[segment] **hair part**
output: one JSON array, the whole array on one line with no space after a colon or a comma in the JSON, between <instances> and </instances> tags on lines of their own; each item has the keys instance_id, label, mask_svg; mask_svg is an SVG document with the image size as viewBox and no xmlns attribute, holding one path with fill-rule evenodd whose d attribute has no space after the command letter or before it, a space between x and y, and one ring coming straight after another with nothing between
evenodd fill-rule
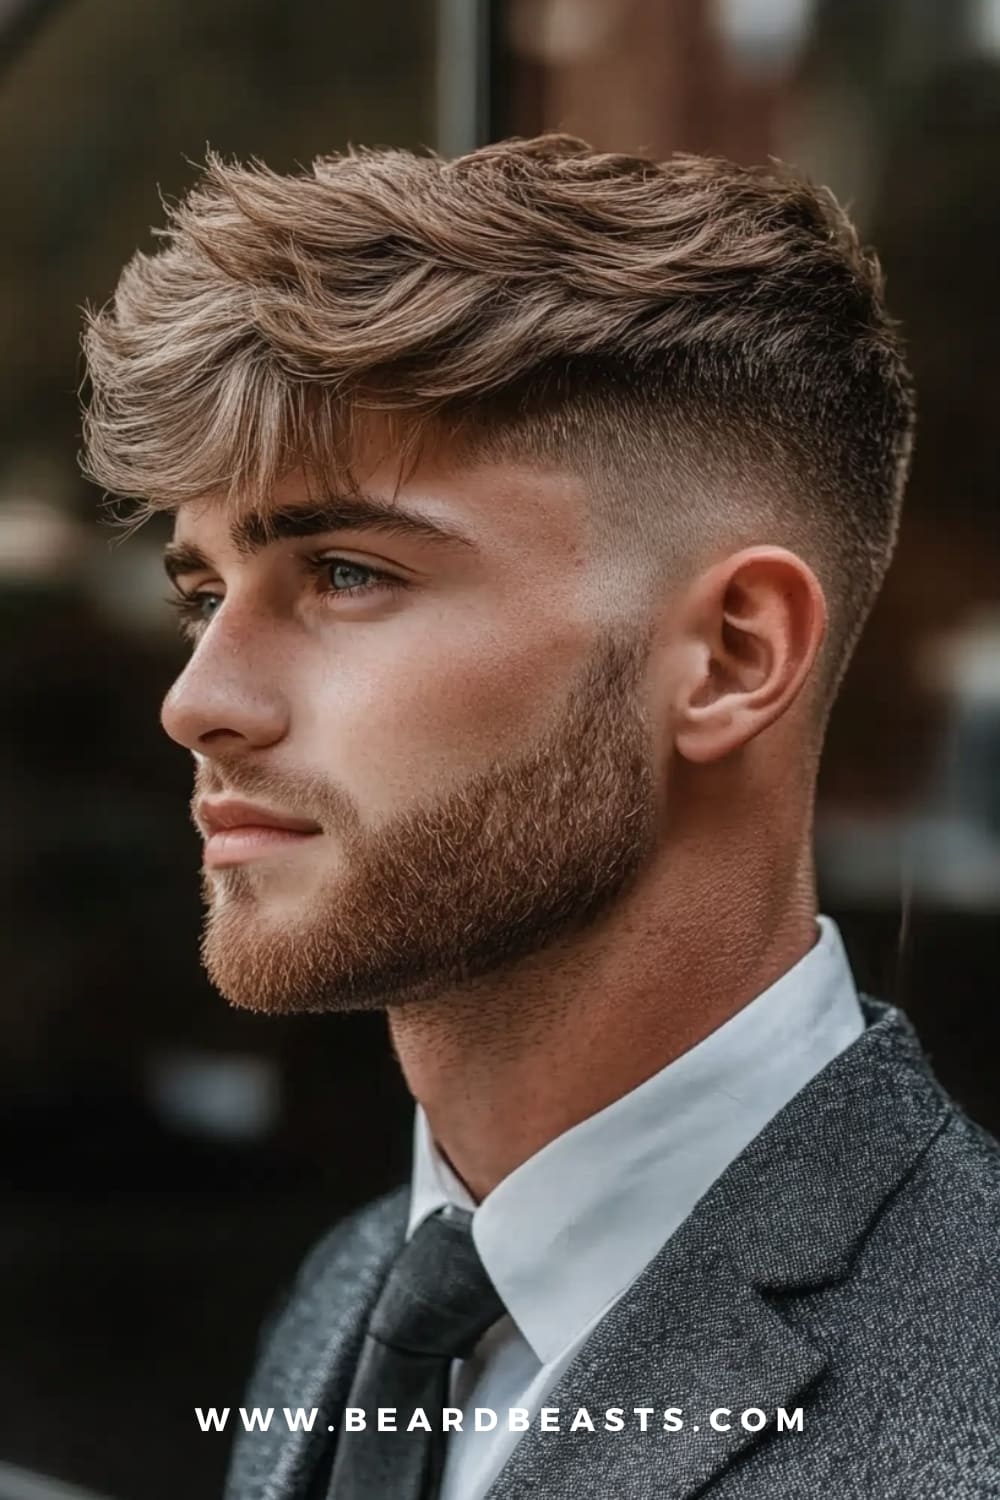
<instances>
[{"instance_id":1,"label":"hair part","mask_svg":"<svg viewBox=\"0 0 1000 1500\"><path fill-rule=\"evenodd\" d=\"M84 414L84 471L102 487L137 502L137 517L216 494L236 512L263 508L280 478L298 466L324 483L351 484L361 425L374 413L404 470L432 435L472 459L518 459L579 472L608 539L657 578L710 549L769 541L792 547L816 570L831 616L819 675L830 703L893 555L914 429L912 386L895 326L884 310L882 272L832 195L778 164L751 168L681 153L663 162L593 151L576 137L548 135L491 145L457 158L361 148L315 159L310 170L284 177L257 161L230 164L210 151L202 179L168 213L159 251L133 255L105 309L86 311L84 346L92 393Z\"/></svg>"}]
</instances>

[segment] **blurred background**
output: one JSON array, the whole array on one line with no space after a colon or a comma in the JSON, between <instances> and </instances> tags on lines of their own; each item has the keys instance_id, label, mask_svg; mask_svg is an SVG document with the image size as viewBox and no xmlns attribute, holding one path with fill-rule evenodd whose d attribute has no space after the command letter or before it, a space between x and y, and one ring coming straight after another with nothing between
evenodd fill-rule
<instances>
[{"instance_id":1,"label":"blurred background","mask_svg":"<svg viewBox=\"0 0 1000 1500\"><path fill-rule=\"evenodd\" d=\"M917 456L897 558L833 716L823 774L817 835L823 907L840 922L860 985L908 1011L943 1081L972 1115L999 1133L1000 827L1000 519L996 473L1000 372L1000 0L198 0L0 0L0 178L7 209L0 241L0 640L3 1004L0 1008L0 1459L121 1500L210 1500L219 1493L229 1439L199 1433L192 1405L238 1405L260 1316L313 1238L348 1208L403 1179L409 1167L410 1106L377 1017L264 1019L234 1012L208 987L197 962L199 845L187 819L190 761L159 730L158 706L184 655L165 605L159 553L170 526L149 525L121 545L77 473L80 304L104 302L134 247L153 248L162 203L190 185L207 145L287 171L347 142L463 150L490 139L561 126L604 148L665 155L676 149L792 161L838 192L883 256L891 307L907 331L921 399ZM26 1482L0 1468L0 1495L27 1496Z\"/></svg>"}]
</instances>

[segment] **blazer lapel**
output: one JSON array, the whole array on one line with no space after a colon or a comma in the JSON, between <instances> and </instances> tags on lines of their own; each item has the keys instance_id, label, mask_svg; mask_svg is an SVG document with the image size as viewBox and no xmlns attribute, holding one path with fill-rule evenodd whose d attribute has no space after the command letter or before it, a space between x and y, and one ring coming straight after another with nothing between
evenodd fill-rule
<instances>
[{"instance_id":1,"label":"blazer lapel","mask_svg":"<svg viewBox=\"0 0 1000 1500\"><path fill-rule=\"evenodd\" d=\"M610 1495L688 1500L745 1450L774 1432L777 1408L808 1407L809 1392L824 1376L828 1357L781 1316L782 1292L827 1286L847 1275L853 1252L887 1196L947 1119L947 1102L903 1012L862 995L868 1028L781 1111L720 1178L588 1339L543 1403L559 1409L560 1433L542 1433L534 1420L489 1490L487 1500L522 1500L542 1494L549 1500ZM758 1433L741 1426L740 1415L747 1407L763 1410L768 1422ZM624 1407L625 1432L602 1432L606 1408ZM663 1411L682 1407L684 1424L680 1432L662 1432ZM586 1408L598 1431L565 1431L580 1407ZM714 1431L708 1417L719 1407L730 1407L727 1431ZM653 1407L647 1433L638 1432L633 1407Z\"/></svg>"},{"instance_id":2,"label":"blazer lapel","mask_svg":"<svg viewBox=\"0 0 1000 1500\"><path fill-rule=\"evenodd\" d=\"M301 1500L310 1493L319 1463L332 1439L327 1425L339 1422L358 1360L367 1321L386 1274L404 1239L409 1188L404 1186L345 1222L316 1247L298 1275L301 1291L294 1292L269 1335L245 1405L274 1410L268 1431L241 1435L236 1442L224 1500ZM318 1412L311 1431L289 1430L282 1407Z\"/></svg>"}]
</instances>

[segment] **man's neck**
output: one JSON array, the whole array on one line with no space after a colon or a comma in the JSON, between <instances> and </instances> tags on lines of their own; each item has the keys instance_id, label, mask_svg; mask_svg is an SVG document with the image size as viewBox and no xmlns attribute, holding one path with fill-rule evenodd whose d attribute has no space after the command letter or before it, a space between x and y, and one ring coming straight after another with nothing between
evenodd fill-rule
<instances>
[{"instance_id":1,"label":"man's neck","mask_svg":"<svg viewBox=\"0 0 1000 1500\"><path fill-rule=\"evenodd\" d=\"M768 883L764 877L746 884L739 864L741 890L720 898L720 885L677 874L665 882L652 873L607 917L583 934L550 947L498 981L492 977L434 1000L395 1007L388 1012L392 1042L412 1095L424 1108L435 1141L476 1201L552 1140L632 1090L701 1041L773 983L810 949L817 938L815 895L811 861L802 860L798 869ZM663 901L664 889L683 893L683 903Z\"/></svg>"}]
</instances>

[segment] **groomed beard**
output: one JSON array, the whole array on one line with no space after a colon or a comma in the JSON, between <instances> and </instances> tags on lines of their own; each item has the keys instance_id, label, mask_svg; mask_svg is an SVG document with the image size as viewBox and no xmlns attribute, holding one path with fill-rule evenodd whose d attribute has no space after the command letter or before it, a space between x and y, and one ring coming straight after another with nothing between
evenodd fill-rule
<instances>
[{"instance_id":1,"label":"groomed beard","mask_svg":"<svg viewBox=\"0 0 1000 1500\"><path fill-rule=\"evenodd\" d=\"M202 873L207 908L200 952L209 978L226 999L242 1008L273 1013L381 1008L441 996L483 976L498 974L571 932L584 929L611 907L653 846L656 812L651 742L637 691L647 652L644 641L607 638L575 684L558 721L524 751L490 767L420 809L409 809L373 830L365 830L338 790L310 782L311 800L287 798L290 782L234 762L227 789L239 795L271 791L276 805L315 819L342 841L338 868L311 888L290 916L268 914L268 871L250 863Z\"/></svg>"}]
</instances>

